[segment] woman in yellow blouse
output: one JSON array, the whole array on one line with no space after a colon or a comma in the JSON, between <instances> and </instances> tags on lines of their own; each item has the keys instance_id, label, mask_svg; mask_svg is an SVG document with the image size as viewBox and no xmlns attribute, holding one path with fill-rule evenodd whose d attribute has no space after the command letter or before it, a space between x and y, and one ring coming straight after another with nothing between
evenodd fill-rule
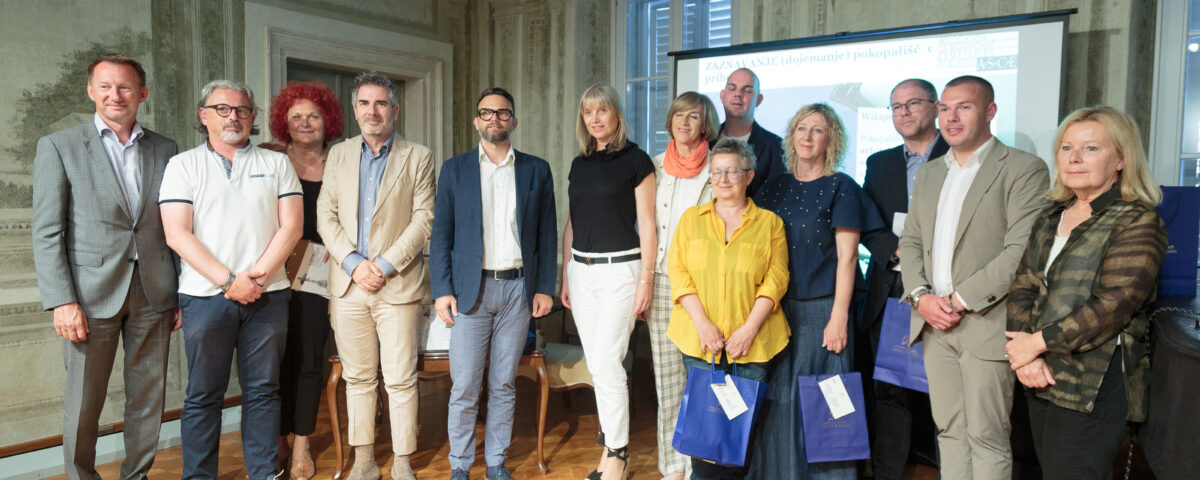
<instances>
[{"instance_id":1,"label":"woman in yellow blouse","mask_svg":"<svg viewBox=\"0 0 1200 480\"><path fill-rule=\"evenodd\" d=\"M782 221L775 214L757 207L746 195L746 189L753 177L754 156L748 145L740 140L725 137L710 150L709 165L715 199L687 210L680 219L670 248L668 266L672 297L675 302L666 334L682 353L685 367L709 368L709 361L715 358L718 369L731 373L731 362L737 360L737 376L759 381L765 379L769 361L788 345L789 328L778 305L788 285L788 262L786 241ZM692 458L693 479L740 478L746 474L745 468L729 468Z\"/></svg>"}]
</instances>

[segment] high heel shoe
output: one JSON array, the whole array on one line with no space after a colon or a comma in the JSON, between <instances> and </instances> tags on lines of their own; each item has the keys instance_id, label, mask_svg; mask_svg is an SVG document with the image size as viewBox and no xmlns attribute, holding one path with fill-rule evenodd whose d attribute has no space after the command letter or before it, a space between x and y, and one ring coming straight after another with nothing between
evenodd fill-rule
<instances>
[{"instance_id":1,"label":"high heel shoe","mask_svg":"<svg viewBox=\"0 0 1200 480\"><path fill-rule=\"evenodd\" d=\"M590 472L586 478L586 480L601 480L602 473L599 467ZM597 445L604 447L605 446L604 439L604 432L599 432L598 436L596 441ZM602 466L606 457L604 453L608 450L603 451L601 456L600 465Z\"/></svg>"},{"instance_id":2,"label":"high heel shoe","mask_svg":"<svg viewBox=\"0 0 1200 480\"><path fill-rule=\"evenodd\" d=\"M615 457L617 460L621 461L620 473L616 476L609 475L607 480L625 480L628 474L628 458L629 460L628 446L614 450L606 447L607 457L611 459ZM605 473L613 472L615 468L613 464L609 462L605 469ZM605 475L601 474L601 479L605 480Z\"/></svg>"}]
</instances>

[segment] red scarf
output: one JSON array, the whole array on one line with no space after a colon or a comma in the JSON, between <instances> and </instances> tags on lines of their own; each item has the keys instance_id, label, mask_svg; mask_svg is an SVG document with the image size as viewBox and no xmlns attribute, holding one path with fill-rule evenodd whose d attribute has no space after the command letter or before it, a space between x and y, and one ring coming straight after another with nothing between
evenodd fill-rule
<instances>
[{"instance_id":1,"label":"red scarf","mask_svg":"<svg viewBox=\"0 0 1200 480\"><path fill-rule=\"evenodd\" d=\"M708 142L701 139L696 147L687 158L681 156L676 148L676 140L671 140L665 153L663 167L666 173L678 178L690 178L698 174L705 165L709 149Z\"/></svg>"}]
</instances>

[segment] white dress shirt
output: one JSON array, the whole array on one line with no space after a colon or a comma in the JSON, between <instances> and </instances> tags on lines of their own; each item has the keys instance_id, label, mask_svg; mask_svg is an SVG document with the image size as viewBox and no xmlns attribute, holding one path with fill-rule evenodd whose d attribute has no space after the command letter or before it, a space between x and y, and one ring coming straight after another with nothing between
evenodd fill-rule
<instances>
[{"instance_id":1,"label":"white dress shirt","mask_svg":"<svg viewBox=\"0 0 1200 480\"><path fill-rule=\"evenodd\" d=\"M131 214L135 220L138 216L141 196L140 187L141 171L139 147L138 143L144 134L142 127L136 122L133 126L129 140L123 143L118 138L116 134L101 118L97 112L94 116L94 122L103 146L125 196ZM134 260L139 259L135 241Z\"/></svg>"},{"instance_id":2,"label":"white dress shirt","mask_svg":"<svg viewBox=\"0 0 1200 480\"><path fill-rule=\"evenodd\" d=\"M511 146L502 161L497 165L488 158L481 143L478 148L479 155L480 180L482 207L483 255L483 270L507 270L523 266L516 215L515 151Z\"/></svg>"},{"instance_id":3,"label":"white dress shirt","mask_svg":"<svg viewBox=\"0 0 1200 480\"><path fill-rule=\"evenodd\" d=\"M955 238L962 211L962 205L983 160L997 141L992 137L972 153L960 167L952 150L942 158L949 168L940 193L935 223L932 250L932 270L931 281L934 294L945 296L955 291L952 275L952 267L955 248ZM963 307L970 309L959 295L955 295Z\"/></svg>"}]
</instances>

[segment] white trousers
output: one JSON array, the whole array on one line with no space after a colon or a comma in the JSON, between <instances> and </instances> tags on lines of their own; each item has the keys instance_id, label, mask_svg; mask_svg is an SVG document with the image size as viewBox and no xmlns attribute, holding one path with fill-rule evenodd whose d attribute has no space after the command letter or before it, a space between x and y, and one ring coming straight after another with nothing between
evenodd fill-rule
<instances>
[{"instance_id":1,"label":"white trousers","mask_svg":"<svg viewBox=\"0 0 1200 480\"><path fill-rule=\"evenodd\" d=\"M637 260L614 264L598 264L588 265L572 260L567 267L568 285L573 317L578 330L588 369L593 378L599 420L607 448L617 449L627 446L629 427L629 392L626 372L623 365L635 319L632 313L635 293L641 263ZM611 257L638 253L636 249L631 251L594 254L572 251L577 255L589 257Z\"/></svg>"}]
</instances>

